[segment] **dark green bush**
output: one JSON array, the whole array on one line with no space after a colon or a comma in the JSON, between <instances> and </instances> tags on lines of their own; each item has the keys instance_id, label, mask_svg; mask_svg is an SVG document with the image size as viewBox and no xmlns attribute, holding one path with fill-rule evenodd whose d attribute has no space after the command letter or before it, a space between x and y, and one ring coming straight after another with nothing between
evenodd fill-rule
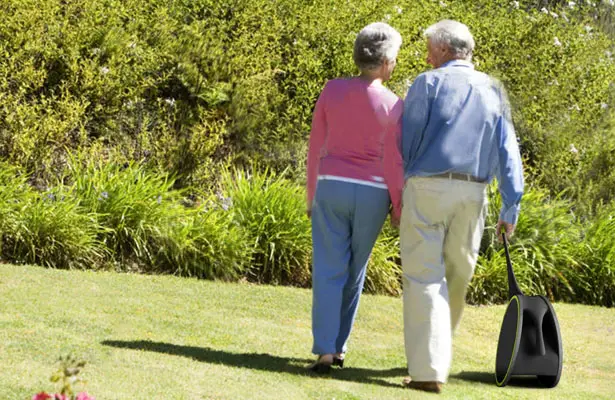
<instances>
[{"instance_id":1,"label":"dark green bush","mask_svg":"<svg viewBox=\"0 0 615 400\"><path fill-rule=\"evenodd\" d=\"M552 193L560 193L574 202L572 206L577 214L583 219L591 219L599 206L609 204L615 197L615 119L607 118L602 124L598 125L592 135L591 140L583 140L576 131L561 130L558 137L551 144L553 151L544 157L533 174L537 183L544 187L549 188Z\"/></svg>"},{"instance_id":2,"label":"dark green bush","mask_svg":"<svg viewBox=\"0 0 615 400\"><path fill-rule=\"evenodd\" d=\"M470 26L478 42L475 57L478 68L501 78L508 88L515 107L515 118L528 160L535 164L553 151L550 141L563 123L590 138L595 119L605 112L600 105L609 102L608 85L615 73L615 67L606 55L614 44L598 27L587 33L582 11L567 19L538 12L534 2L523 2L518 10L508 0L447 2L404 0L392 4L371 0L340 2L321 0L313 2L249 0L215 1L82 0L67 2L58 0L25 1L7 0L2 4L3 18L0 24L0 86L2 133L0 137L0 156L25 167L37 179L49 181L66 167L65 150L98 145L119 150L127 159L151 163L161 170L178 177L177 186L206 181L211 160L229 156L246 165L255 159L280 171L290 165L302 170L301 160L315 99L327 79L356 73L351 57L354 35L367 23L384 19L400 30L404 39L397 70L389 86L403 95L409 81L426 68L422 29L441 18L457 18Z\"/></svg>"}]
</instances>

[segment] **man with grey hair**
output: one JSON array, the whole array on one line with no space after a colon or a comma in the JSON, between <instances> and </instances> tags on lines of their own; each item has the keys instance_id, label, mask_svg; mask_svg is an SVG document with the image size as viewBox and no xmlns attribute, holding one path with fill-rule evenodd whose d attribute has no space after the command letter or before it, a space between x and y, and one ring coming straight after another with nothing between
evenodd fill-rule
<instances>
[{"instance_id":1,"label":"man with grey hair","mask_svg":"<svg viewBox=\"0 0 615 400\"><path fill-rule=\"evenodd\" d=\"M476 264L483 230L487 203L486 189L489 182L496 176L503 201L497 228L498 238L502 230L508 237L513 233L518 217L524 182L520 155L505 93L501 85L487 75L474 70L471 60L475 42L467 26L456 21L442 20L426 30L428 53L427 61L434 69L419 75L409 89L405 100L402 127L402 153L406 183L403 194L400 230L400 242L403 271L403 293L405 343L409 375L403 382L405 387L439 393L448 377L452 356L452 334L458 325L464 308L466 291Z\"/></svg>"}]
</instances>

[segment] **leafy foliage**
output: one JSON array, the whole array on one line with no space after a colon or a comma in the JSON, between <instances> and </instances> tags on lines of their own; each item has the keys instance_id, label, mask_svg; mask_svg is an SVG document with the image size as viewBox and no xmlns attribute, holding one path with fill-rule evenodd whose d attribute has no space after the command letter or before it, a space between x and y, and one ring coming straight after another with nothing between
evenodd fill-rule
<instances>
[{"instance_id":1,"label":"leafy foliage","mask_svg":"<svg viewBox=\"0 0 615 400\"><path fill-rule=\"evenodd\" d=\"M337 1L195 0L104 0L4 0L0 6L0 100L0 253L5 261L60 267L129 269L233 280L243 278L277 284L309 285L311 244L309 223L304 208L305 152L313 105L326 80L356 74L351 54L355 34L369 22L384 20L400 30L404 41L390 88L402 97L415 76L426 69L423 29L442 18L458 19L468 25L476 38L475 67L500 79L508 90L531 190L526 194L512 254L524 291L546 293L554 299L613 305L611 220L615 181L615 145L612 110L615 105L613 7L606 2L518 1L463 1L401 0L393 3L374 0ZM498 196L491 192L492 205L476 275L468 299L474 303L498 302L506 298L503 254L493 235ZM398 235L387 226L373 250L365 290L375 293L399 294Z\"/></svg>"}]
</instances>

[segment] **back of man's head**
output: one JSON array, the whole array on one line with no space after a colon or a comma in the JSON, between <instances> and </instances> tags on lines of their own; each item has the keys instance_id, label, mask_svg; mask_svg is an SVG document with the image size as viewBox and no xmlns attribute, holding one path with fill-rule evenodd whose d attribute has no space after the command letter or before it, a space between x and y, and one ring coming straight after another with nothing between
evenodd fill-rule
<instances>
[{"instance_id":1,"label":"back of man's head","mask_svg":"<svg viewBox=\"0 0 615 400\"><path fill-rule=\"evenodd\" d=\"M474 39L469 29L465 24L452 20L442 20L427 28L424 34L426 38L434 44L440 44L448 46L453 57L457 59L471 60L472 55L475 45Z\"/></svg>"}]
</instances>

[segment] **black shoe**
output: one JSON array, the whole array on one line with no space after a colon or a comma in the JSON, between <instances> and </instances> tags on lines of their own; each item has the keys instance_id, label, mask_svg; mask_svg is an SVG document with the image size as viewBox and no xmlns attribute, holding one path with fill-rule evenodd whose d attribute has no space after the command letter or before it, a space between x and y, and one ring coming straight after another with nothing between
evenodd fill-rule
<instances>
[{"instance_id":1,"label":"black shoe","mask_svg":"<svg viewBox=\"0 0 615 400\"><path fill-rule=\"evenodd\" d=\"M331 365L317 362L314 363L307 368L310 370L318 374L327 374L331 372Z\"/></svg>"},{"instance_id":2,"label":"black shoe","mask_svg":"<svg viewBox=\"0 0 615 400\"><path fill-rule=\"evenodd\" d=\"M329 363L323 360L323 356L320 356L315 362L307 367L308 369L309 370L318 374L326 374L330 373L331 369L332 363ZM335 360L332 361L335 362Z\"/></svg>"},{"instance_id":3,"label":"black shoe","mask_svg":"<svg viewBox=\"0 0 615 400\"><path fill-rule=\"evenodd\" d=\"M344 358L339 357L335 357L334 356L332 365L335 366L339 366L337 367L343 368L344 362Z\"/></svg>"}]
</instances>

